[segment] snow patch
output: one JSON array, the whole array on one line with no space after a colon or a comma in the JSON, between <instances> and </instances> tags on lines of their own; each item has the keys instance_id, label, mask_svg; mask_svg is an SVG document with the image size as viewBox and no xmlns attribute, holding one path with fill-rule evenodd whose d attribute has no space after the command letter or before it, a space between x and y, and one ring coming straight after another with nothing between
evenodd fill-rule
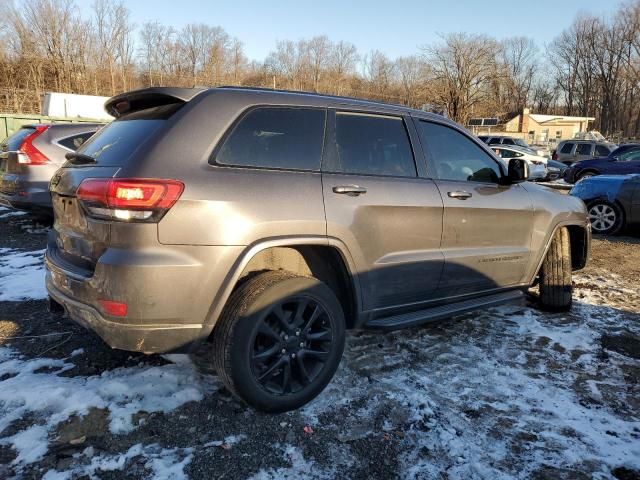
<instances>
[{"instance_id":1,"label":"snow patch","mask_svg":"<svg viewBox=\"0 0 640 480\"><path fill-rule=\"evenodd\" d=\"M45 271L43 261L43 257L45 250L31 251L23 251L7 248L0 248L0 301L20 301L32 299L42 299L47 297L44 278L45 278Z\"/></svg>"},{"instance_id":2,"label":"snow patch","mask_svg":"<svg viewBox=\"0 0 640 480\"><path fill-rule=\"evenodd\" d=\"M97 478L97 475L103 472L122 470L135 459L140 457L142 466L149 471L149 475L144 477L156 480L184 480L188 478L183 470L190 463L193 457L193 449L189 448L179 449L180 448L170 449L162 448L156 444L149 445L135 444L126 453L111 455L101 455L93 457L89 464L76 466L69 470L61 472L56 470L50 470L44 475L43 480L69 480L73 478L84 477Z\"/></svg>"},{"instance_id":3,"label":"snow patch","mask_svg":"<svg viewBox=\"0 0 640 480\"><path fill-rule=\"evenodd\" d=\"M213 377L200 377L192 363L182 358L180 363L157 366L141 365L129 368L120 368L89 377L67 377L60 374L74 368L73 364L65 360L45 358L35 359L23 359L10 348L2 347L0 351L0 378L6 378L0 384L0 434L13 422L27 416L33 417L43 424L27 429L0 441L13 447L19 454L14 463L22 465L37 461L46 453L48 448L47 433L53 431L57 425L74 415L84 415L92 408L109 409L110 431L116 434L133 430L132 417L136 412L169 412L188 402L201 400L205 394L216 390Z\"/></svg>"}]
</instances>

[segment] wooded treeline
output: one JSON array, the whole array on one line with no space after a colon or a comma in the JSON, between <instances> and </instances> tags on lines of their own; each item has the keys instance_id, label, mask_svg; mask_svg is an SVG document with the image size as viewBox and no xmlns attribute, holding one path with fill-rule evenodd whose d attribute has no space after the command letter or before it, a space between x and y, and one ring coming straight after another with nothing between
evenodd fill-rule
<instances>
[{"instance_id":1,"label":"wooded treeline","mask_svg":"<svg viewBox=\"0 0 640 480\"><path fill-rule=\"evenodd\" d=\"M471 116L507 116L529 105L533 112L597 117L594 127L606 134L640 137L640 0L628 0L620 4L616 12L607 18L581 15L549 45L541 49L532 39L517 36L499 41L483 35L463 33L445 34L438 43L417 46L415 55L391 59L381 51L361 52L351 43L320 36L307 39L280 41L264 61L247 60L241 40L230 36L222 27L193 23L180 28L155 22L133 25L126 4L118 0L94 0L89 14L82 16L75 0L6 0L0 7L0 111L38 113L43 92L50 91L110 95L129 89L147 86L239 85L272 87L353 96L440 110L464 125Z\"/></svg>"}]
</instances>

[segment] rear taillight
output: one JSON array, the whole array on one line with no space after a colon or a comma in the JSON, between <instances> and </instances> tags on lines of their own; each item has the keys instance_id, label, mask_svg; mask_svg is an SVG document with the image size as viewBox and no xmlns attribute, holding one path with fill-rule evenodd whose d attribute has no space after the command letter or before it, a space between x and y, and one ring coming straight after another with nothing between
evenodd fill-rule
<instances>
[{"instance_id":1,"label":"rear taillight","mask_svg":"<svg viewBox=\"0 0 640 480\"><path fill-rule=\"evenodd\" d=\"M555 149L552 154L552 155L551 159L555 161L557 161L558 157L557 152Z\"/></svg>"},{"instance_id":2,"label":"rear taillight","mask_svg":"<svg viewBox=\"0 0 640 480\"><path fill-rule=\"evenodd\" d=\"M18 154L18 162L22 164L35 165L43 165L49 163L49 159L33 145L33 141L50 127L45 125L43 126L37 126L33 133L29 134L23 141Z\"/></svg>"},{"instance_id":3,"label":"rear taillight","mask_svg":"<svg viewBox=\"0 0 640 480\"><path fill-rule=\"evenodd\" d=\"M112 220L138 222L152 222L160 220L179 198L184 189L184 185L181 181L158 179L90 179L83 180L76 193L77 198L90 216Z\"/></svg>"}]
</instances>

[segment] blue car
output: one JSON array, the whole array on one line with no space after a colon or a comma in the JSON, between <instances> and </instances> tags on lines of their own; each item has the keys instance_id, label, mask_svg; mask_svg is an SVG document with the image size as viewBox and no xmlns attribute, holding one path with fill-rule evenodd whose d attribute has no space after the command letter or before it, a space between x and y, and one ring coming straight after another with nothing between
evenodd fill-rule
<instances>
[{"instance_id":1,"label":"blue car","mask_svg":"<svg viewBox=\"0 0 640 480\"><path fill-rule=\"evenodd\" d=\"M640 144L626 144L612 151L609 156L582 160L574 163L565 170L563 177L566 183L576 183L584 179L598 175L612 174L615 175L640 174Z\"/></svg>"},{"instance_id":2,"label":"blue car","mask_svg":"<svg viewBox=\"0 0 640 480\"><path fill-rule=\"evenodd\" d=\"M586 179L578 183L571 189L570 194L583 200L586 204L593 233L598 234L617 234L624 228L630 226L640 226L640 174L636 175L603 175Z\"/></svg>"}]
</instances>

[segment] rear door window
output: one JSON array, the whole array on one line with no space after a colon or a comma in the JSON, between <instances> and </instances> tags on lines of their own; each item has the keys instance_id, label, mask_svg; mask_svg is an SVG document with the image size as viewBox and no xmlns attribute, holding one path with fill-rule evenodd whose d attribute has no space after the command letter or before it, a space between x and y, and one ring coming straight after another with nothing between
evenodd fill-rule
<instances>
[{"instance_id":1,"label":"rear door window","mask_svg":"<svg viewBox=\"0 0 640 480\"><path fill-rule=\"evenodd\" d=\"M560 153L566 154L570 154L571 153L574 146L574 143L565 143L562 147L560 151Z\"/></svg>"},{"instance_id":2,"label":"rear door window","mask_svg":"<svg viewBox=\"0 0 640 480\"><path fill-rule=\"evenodd\" d=\"M587 143L583 143L581 144L577 144L576 150L576 154L579 155L591 155L592 149L592 145Z\"/></svg>"},{"instance_id":3,"label":"rear door window","mask_svg":"<svg viewBox=\"0 0 640 480\"><path fill-rule=\"evenodd\" d=\"M417 177L417 172L409 137L403 119L399 117L345 112L336 112L336 156L330 159L324 167L325 171L355 174L393 176L400 177Z\"/></svg>"},{"instance_id":4,"label":"rear door window","mask_svg":"<svg viewBox=\"0 0 640 480\"><path fill-rule=\"evenodd\" d=\"M215 156L215 162L223 165L266 168L319 171L323 146L326 111L322 109L279 107L260 107L250 111L242 118L228 136Z\"/></svg>"},{"instance_id":5,"label":"rear door window","mask_svg":"<svg viewBox=\"0 0 640 480\"><path fill-rule=\"evenodd\" d=\"M141 147L160 127L164 125L167 119L184 104L178 103L176 104L164 105L133 112L122 116L101 129L99 133L93 136L77 150L94 158L99 166L123 166L137 149Z\"/></svg>"},{"instance_id":6,"label":"rear door window","mask_svg":"<svg viewBox=\"0 0 640 480\"><path fill-rule=\"evenodd\" d=\"M73 151L77 150L81 146L96 132L86 132L59 139L58 143L62 146Z\"/></svg>"}]
</instances>

